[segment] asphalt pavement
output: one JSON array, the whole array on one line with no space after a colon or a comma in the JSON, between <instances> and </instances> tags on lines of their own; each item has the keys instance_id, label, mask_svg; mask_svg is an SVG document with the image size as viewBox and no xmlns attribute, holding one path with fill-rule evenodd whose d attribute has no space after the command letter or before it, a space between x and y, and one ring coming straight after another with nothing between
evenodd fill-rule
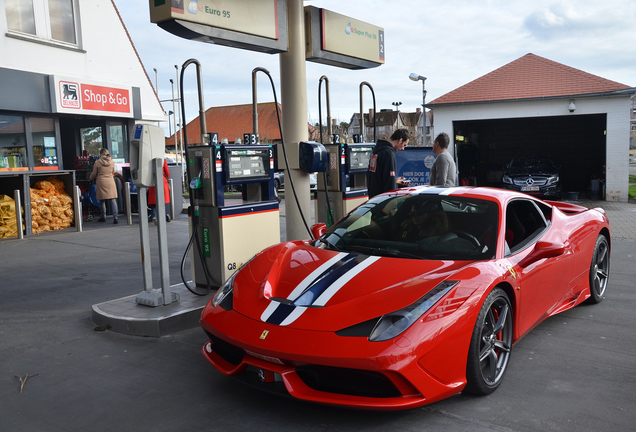
<instances>
[{"instance_id":1,"label":"asphalt pavement","mask_svg":"<svg viewBox=\"0 0 636 432\"><path fill-rule=\"evenodd\" d=\"M91 305L139 293L143 288L138 225L90 222L82 232L67 231L0 241L0 431L172 431L191 430L214 431L383 431L627 431L636 429L636 293L633 285L636 278L636 204L590 202L582 204L606 208L613 231L610 280L605 300L597 305L583 305L544 321L514 347L509 369L501 388L487 397L458 395L426 407L400 412L369 412L311 404L258 392L222 375L206 362L200 351L207 338L201 329L195 328L159 338L130 336L103 330L91 321ZM188 240L188 219L182 216L167 225L171 285L180 283L179 265ZM153 268L158 269L156 231L151 229ZM157 269L152 279L160 280Z\"/></svg>"}]
</instances>

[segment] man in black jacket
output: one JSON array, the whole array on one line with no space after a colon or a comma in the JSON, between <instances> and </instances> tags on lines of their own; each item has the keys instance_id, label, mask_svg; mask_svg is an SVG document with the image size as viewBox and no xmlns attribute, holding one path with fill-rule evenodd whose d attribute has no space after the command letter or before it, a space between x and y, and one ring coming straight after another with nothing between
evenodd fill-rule
<instances>
[{"instance_id":1,"label":"man in black jacket","mask_svg":"<svg viewBox=\"0 0 636 432\"><path fill-rule=\"evenodd\" d=\"M374 149L373 154L370 160L367 176L368 194L369 198L384 192L396 189L399 187L407 186L403 177L396 178L396 152L403 150L408 144L410 137L407 129L397 129L391 136L389 141L383 140L378 140Z\"/></svg>"}]
</instances>

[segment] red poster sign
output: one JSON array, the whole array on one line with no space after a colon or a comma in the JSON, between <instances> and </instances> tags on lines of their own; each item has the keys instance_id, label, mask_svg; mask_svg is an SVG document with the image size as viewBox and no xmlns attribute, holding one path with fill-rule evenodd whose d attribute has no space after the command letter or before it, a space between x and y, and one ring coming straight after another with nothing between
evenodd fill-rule
<instances>
[{"instance_id":1,"label":"red poster sign","mask_svg":"<svg viewBox=\"0 0 636 432\"><path fill-rule=\"evenodd\" d=\"M129 113L131 111L130 106L130 94L128 90L124 89L85 84L81 84L81 93L82 109L89 110Z\"/></svg>"}]
</instances>

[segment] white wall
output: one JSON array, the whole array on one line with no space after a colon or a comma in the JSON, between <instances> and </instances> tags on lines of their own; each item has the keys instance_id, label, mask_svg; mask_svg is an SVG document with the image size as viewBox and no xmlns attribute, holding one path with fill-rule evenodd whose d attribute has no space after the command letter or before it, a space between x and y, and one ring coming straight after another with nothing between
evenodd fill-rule
<instances>
[{"instance_id":1,"label":"white wall","mask_svg":"<svg viewBox=\"0 0 636 432\"><path fill-rule=\"evenodd\" d=\"M453 121L499 119L594 114L607 114L606 137L606 200L613 201L628 202L629 148L630 122L630 94L626 96L575 98L576 111L571 114L568 110L569 98L544 100L460 105L435 108L435 135L445 131L451 138L451 146L453 142Z\"/></svg>"},{"instance_id":2,"label":"white wall","mask_svg":"<svg viewBox=\"0 0 636 432\"><path fill-rule=\"evenodd\" d=\"M79 49L69 49L5 36L8 30L5 11L5 0L0 0L0 67L39 73L64 75L116 83L125 83L131 86L140 88L142 111L142 119L150 121L167 121L167 117L155 95L153 88L133 48L121 22L110 0L78 0L80 21Z\"/></svg>"}]
</instances>

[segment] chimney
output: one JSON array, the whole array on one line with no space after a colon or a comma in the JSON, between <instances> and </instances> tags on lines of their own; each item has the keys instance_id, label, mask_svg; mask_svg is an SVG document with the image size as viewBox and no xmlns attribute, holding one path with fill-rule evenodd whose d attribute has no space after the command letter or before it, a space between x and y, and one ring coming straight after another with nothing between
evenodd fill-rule
<instances>
[{"instance_id":1,"label":"chimney","mask_svg":"<svg viewBox=\"0 0 636 432\"><path fill-rule=\"evenodd\" d=\"M337 127L338 126L337 119L332 119L332 125L333 127Z\"/></svg>"},{"instance_id":2,"label":"chimney","mask_svg":"<svg viewBox=\"0 0 636 432\"><path fill-rule=\"evenodd\" d=\"M419 113L417 114L421 113L422 109L420 108L416 108L416 113Z\"/></svg>"},{"instance_id":3,"label":"chimney","mask_svg":"<svg viewBox=\"0 0 636 432\"><path fill-rule=\"evenodd\" d=\"M369 121L372 122L374 117L374 109L369 109Z\"/></svg>"}]
</instances>

